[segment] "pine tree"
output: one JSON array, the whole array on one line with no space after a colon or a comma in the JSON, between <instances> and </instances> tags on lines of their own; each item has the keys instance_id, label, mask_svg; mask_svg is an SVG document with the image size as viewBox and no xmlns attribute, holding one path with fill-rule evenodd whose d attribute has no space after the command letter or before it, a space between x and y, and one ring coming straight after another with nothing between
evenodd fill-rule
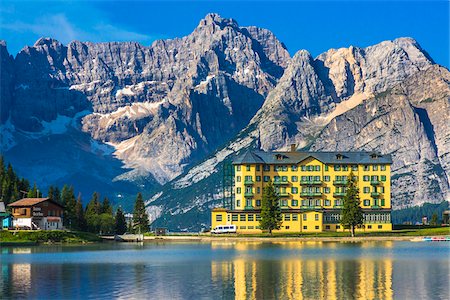
<instances>
[{"instance_id":1,"label":"pine tree","mask_svg":"<svg viewBox=\"0 0 450 300\"><path fill-rule=\"evenodd\" d=\"M85 216L80 193L79 196L78 196L75 208L75 212L76 222L77 228L76 229L80 231L85 231L87 230L87 226Z\"/></svg>"},{"instance_id":2,"label":"pine tree","mask_svg":"<svg viewBox=\"0 0 450 300\"><path fill-rule=\"evenodd\" d=\"M100 231L100 222L99 218L100 212L100 204L98 200L99 196L97 192L94 192L90 201L86 207L85 216L87 224L87 227L88 231L92 232L97 233Z\"/></svg>"},{"instance_id":3,"label":"pine tree","mask_svg":"<svg viewBox=\"0 0 450 300\"><path fill-rule=\"evenodd\" d=\"M363 225L364 219L362 209L360 206L359 190L357 186L356 181L354 177L353 172L351 172L347 184L347 188L346 193L343 199L343 204L341 224L346 228L350 228L351 232L351 236L354 237L355 233L355 228L359 226Z\"/></svg>"},{"instance_id":4,"label":"pine tree","mask_svg":"<svg viewBox=\"0 0 450 300\"><path fill-rule=\"evenodd\" d=\"M120 206L117 210L115 217L115 233L120 235L125 233L127 230L127 225L126 221L125 216Z\"/></svg>"},{"instance_id":5,"label":"pine tree","mask_svg":"<svg viewBox=\"0 0 450 300\"><path fill-rule=\"evenodd\" d=\"M262 230L268 230L271 235L273 230L279 229L282 223L281 214L281 210L279 206L279 197L275 190L273 185L270 180L269 183L264 187L263 192L261 210L261 215L260 226Z\"/></svg>"},{"instance_id":6,"label":"pine tree","mask_svg":"<svg viewBox=\"0 0 450 300\"><path fill-rule=\"evenodd\" d=\"M146 232L148 231L149 223L148 216L145 209L145 204L143 200L142 195L141 193L138 193L135 203L134 207L133 218L133 227L139 231L142 232Z\"/></svg>"},{"instance_id":7,"label":"pine tree","mask_svg":"<svg viewBox=\"0 0 450 300\"><path fill-rule=\"evenodd\" d=\"M39 196L38 197L38 192L37 188L36 183L34 183L33 188L28 191L27 197L30 198L38 198Z\"/></svg>"},{"instance_id":8,"label":"pine tree","mask_svg":"<svg viewBox=\"0 0 450 300\"><path fill-rule=\"evenodd\" d=\"M65 184L64 186L61 193L61 197L62 203L64 207L64 216L63 220L64 226L71 229L75 229L78 227L76 215L75 210L76 202L73 187L69 187Z\"/></svg>"},{"instance_id":9,"label":"pine tree","mask_svg":"<svg viewBox=\"0 0 450 300\"><path fill-rule=\"evenodd\" d=\"M113 211L112 205L110 203L109 199L106 197L105 196L101 206L101 213L106 213L112 215Z\"/></svg>"}]
</instances>

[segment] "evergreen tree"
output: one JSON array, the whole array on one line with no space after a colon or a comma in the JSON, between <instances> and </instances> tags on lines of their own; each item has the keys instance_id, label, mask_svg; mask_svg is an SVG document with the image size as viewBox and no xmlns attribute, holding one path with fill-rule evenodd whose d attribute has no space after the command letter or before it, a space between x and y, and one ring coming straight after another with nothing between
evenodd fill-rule
<instances>
[{"instance_id":1,"label":"evergreen tree","mask_svg":"<svg viewBox=\"0 0 450 300\"><path fill-rule=\"evenodd\" d=\"M279 229L282 223L281 212L279 205L279 197L275 190L273 185L270 180L269 183L264 187L263 192L261 210L261 216L260 225L261 229L266 230L267 229L271 235L273 230Z\"/></svg>"},{"instance_id":2,"label":"evergreen tree","mask_svg":"<svg viewBox=\"0 0 450 300\"><path fill-rule=\"evenodd\" d=\"M53 185L50 185L47 196L49 199L54 200L53 197L54 199L54 189Z\"/></svg>"},{"instance_id":3,"label":"evergreen tree","mask_svg":"<svg viewBox=\"0 0 450 300\"><path fill-rule=\"evenodd\" d=\"M27 197L30 198L39 198L36 183L34 183L33 188L28 191Z\"/></svg>"},{"instance_id":4,"label":"evergreen tree","mask_svg":"<svg viewBox=\"0 0 450 300\"><path fill-rule=\"evenodd\" d=\"M79 195L76 203L75 209L76 223L77 227L76 229L80 231L85 231L87 230L87 226L85 216L80 193Z\"/></svg>"},{"instance_id":5,"label":"evergreen tree","mask_svg":"<svg viewBox=\"0 0 450 300\"><path fill-rule=\"evenodd\" d=\"M437 226L438 224L438 215L435 213L433 213L430 223L431 226Z\"/></svg>"},{"instance_id":6,"label":"evergreen tree","mask_svg":"<svg viewBox=\"0 0 450 300\"><path fill-rule=\"evenodd\" d=\"M64 186L61 193L61 197L62 203L64 207L64 216L63 220L64 226L71 229L75 229L78 227L76 215L75 210L76 202L73 187L69 187L65 184Z\"/></svg>"},{"instance_id":7,"label":"evergreen tree","mask_svg":"<svg viewBox=\"0 0 450 300\"><path fill-rule=\"evenodd\" d=\"M120 235L125 233L127 230L127 225L126 221L125 216L120 206L117 210L115 217L115 233Z\"/></svg>"},{"instance_id":8,"label":"evergreen tree","mask_svg":"<svg viewBox=\"0 0 450 300\"><path fill-rule=\"evenodd\" d=\"M111 204L110 203L109 199L106 197L105 196L101 206L101 213L106 213L112 215L113 213L113 209Z\"/></svg>"},{"instance_id":9,"label":"evergreen tree","mask_svg":"<svg viewBox=\"0 0 450 300\"><path fill-rule=\"evenodd\" d=\"M95 233L98 233L100 230L100 222L99 217L101 209L100 208L100 204L98 200L99 196L97 192L94 192L90 201L86 207L85 218L86 218L87 226L88 231Z\"/></svg>"},{"instance_id":10,"label":"evergreen tree","mask_svg":"<svg viewBox=\"0 0 450 300\"><path fill-rule=\"evenodd\" d=\"M359 190L355 179L352 171L347 182L347 188L346 193L343 199L343 204L341 224L346 228L350 228L351 232L351 236L354 237L355 233L355 228L359 226L363 225L364 219L362 209L360 206Z\"/></svg>"},{"instance_id":11,"label":"evergreen tree","mask_svg":"<svg viewBox=\"0 0 450 300\"><path fill-rule=\"evenodd\" d=\"M148 215L147 214L145 208L145 204L143 200L142 195L141 193L138 193L135 203L134 207L133 218L133 227L139 232L147 232L149 227Z\"/></svg>"}]
</instances>

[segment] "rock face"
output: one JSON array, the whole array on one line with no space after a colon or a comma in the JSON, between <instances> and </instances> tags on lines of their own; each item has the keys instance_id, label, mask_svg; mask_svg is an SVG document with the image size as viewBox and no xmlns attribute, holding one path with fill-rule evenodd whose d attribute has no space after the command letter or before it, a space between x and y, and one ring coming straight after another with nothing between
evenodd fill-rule
<instances>
[{"instance_id":1,"label":"rock face","mask_svg":"<svg viewBox=\"0 0 450 300\"><path fill-rule=\"evenodd\" d=\"M7 73L15 77L14 83L15 95L4 99L10 99L10 118L16 129L33 133L41 133L45 128L45 124L57 120L59 116L72 118L83 115L82 130L90 134L97 141L111 145L116 149L115 155L131 170L117 179L136 179L150 175L160 183L164 183L181 173L187 165L201 159L231 138L244 127L263 103L266 95L275 86L290 58L286 49L270 31L253 27L239 27L235 20L222 18L215 14L208 14L191 34L181 39L155 41L151 47L144 47L136 43L85 43L76 41L65 46L53 39L42 38L31 47L25 47L15 58L13 71Z\"/></svg>"},{"instance_id":2,"label":"rock face","mask_svg":"<svg viewBox=\"0 0 450 300\"><path fill-rule=\"evenodd\" d=\"M255 27L240 27L235 20L209 13L189 35L178 39L155 41L149 48L136 43L91 43L74 41L66 46L51 38L42 38L30 47L26 47L14 58L9 55L4 42L0 43L1 65L1 101L0 120L2 153L27 177L41 185L70 183L92 193L93 189L114 192L118 201L140 190L152 192L148 210L156 224L176 228L198 228L209 223L209 209L221 203L222 163L241 150L253 147L269 150L284 150L293 142L306 149L376 150L394 155L393 208L449 199L450 138L449 117L449 71L436 65L412 38L401 38L365 48L352 47L330 50L314 58L303 49L290 58L285 46L268 30Z\"/></svg>"}]
</instances>

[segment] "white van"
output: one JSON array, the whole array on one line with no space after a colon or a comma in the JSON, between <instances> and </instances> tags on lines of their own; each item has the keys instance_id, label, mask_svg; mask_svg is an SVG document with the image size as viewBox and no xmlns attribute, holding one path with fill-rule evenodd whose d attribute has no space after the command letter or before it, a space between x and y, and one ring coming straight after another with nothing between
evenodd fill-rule
<instances>
[{"instance_id":1,"label":"white van","mask_svg":"<svg viewBox=\"0 0 450 300\"><path fill-rule=\"evenodd\" d=\"M237 228L236 225L218 225L220 226L216 226L211 232L213 234L231 233L235 233L237 232Z\"/></svg>"}]
</instances>

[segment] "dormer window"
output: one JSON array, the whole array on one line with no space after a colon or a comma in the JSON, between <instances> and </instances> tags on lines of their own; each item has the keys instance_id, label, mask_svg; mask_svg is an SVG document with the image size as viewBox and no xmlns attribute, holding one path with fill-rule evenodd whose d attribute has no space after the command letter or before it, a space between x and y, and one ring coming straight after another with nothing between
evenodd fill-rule
<instances>
[{"instance_id":1,"label":"dormer window","mask_svg":"<svg viewBox=\"0 0 450 300\"><path fill-rule=\"evenodd\" d=\"M276 154L275 156L276 160L282 160L286 157L284 155L280 154Z\"/></svg>"},{"instance_id":2,"label":"dormer window","mask_svg":"<svg viewBox=\"0 0 450 300\"><path fill-rule=\"evenodd\" d=\"M337 160L342 160L343 159L343 155L341 154L337 154L336 157Z\"/></svg>"},{"instance_id":3,"label":"dormer window","mask_svg":"<svg viewBox=\"0 0 450 300\"><path fill-rule=\"evenodd\" d=\"M376 159L380 156L379 155L375 153L371 153L373 154L370 154L370 156L372 159Z\"/></svg>"}]
</instances>

